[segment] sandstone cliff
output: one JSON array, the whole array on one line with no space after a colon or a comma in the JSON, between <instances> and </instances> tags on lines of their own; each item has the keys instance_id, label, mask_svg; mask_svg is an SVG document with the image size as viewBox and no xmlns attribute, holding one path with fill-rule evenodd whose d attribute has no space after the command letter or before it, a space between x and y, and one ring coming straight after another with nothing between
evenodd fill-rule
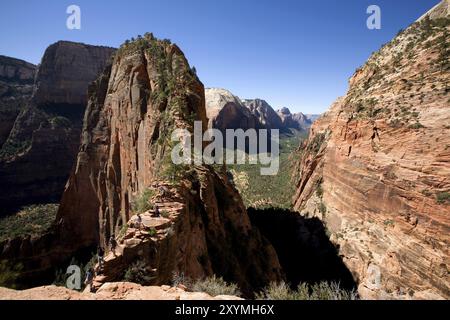
<instances>
[{"instance_id":1,"label":"sandstone cliff","mask_svg":"<svg viewBox=\"0 0 450 320\"><path fill-rule=\"evenodd\" d=\"M228 90L217 88L207 88L205 91L207 116L209 120L209 127L218 129L225 133L225 129L241 129L245 130L252 129L278 129L283 132L287 132L291 129L302 130L308 130L313 121L301 113L292 114L288 108L283 108L275 112L273 108L265 101L260 99L246 100L242 101Z\"/></svg>"},{"instance_id":2,"label":"sandstone cliff","mask_svg":"<svg viewBox=\"0 0 450 320\"><path fill-rule=\"evenodd\" d=\"M3 209L20 206L29 203L59 201L65 184L72 168L79 145L81 125L87 101L87 90L88 86L104 68L114 49L61 41L52 45L47 49L37 72L33 95L17 118L7 140L3 146L0 159L0 199ZM27 69L13 76L19 79L24 78L29 86L32 82L32 70ZM21 98L27 98L25 93Z\"/></svg>"},{"instance_id":3,"label":"sandstone cliff","mask_svg":"<svg viewBox=\"0 0 450 320\"><path fill-rule=\"evenodd\" d=\"M337 100L330 109L312 126L310 138L300 149L296 177L297 192L293 200L296 209L309 216L317 216L325 222L346 264L360 284L359 291L363 298L450 297L449 259L450 203L450 167L449 38L448 0L434 9L369 58L368 62L353 75L347 95Z\"/></svg>"},{"instance_id":4,"label":"sandstone cliff","mask_svg":"<svg viewBox=\"0 0 450 320\"><path fill-rule=\"evenodd\" d=\"M302 113L298 113L292 114L288 108L284 107L277 111L278 114L281 119L282 123L282 125L286 128L291 128L299 130L303 130L305 131L309 129L312 123L312 122L307 116Z\"/></svg>"},{"instance_id":5,"label":"sandstone cliff","mask_svg":"<svg viewBox=\"0 0 450 320\"><path fill-rule=\"evenodd\" d=\"M226 129L241 129L245 130L250 129L258 129L261 125L256 117L245 107L243 105L239 98L235 96L230 92L228 90L215 88L207 88L205 91L207 116L209 120L209 126L220 130L224 133Z\"/></svg>"},{"instance_id":6,"label":"sandstone cliff","mask_svg":"<svg viewBox=\"0 0 450 320\"><path fill-rule=\"evenodd\" d=\"M168 284L175 272L197 278L217 273L229 281L237 282L246 293L270 281L281 279L280 267L274 250L251 224L239 194L223 175L206 166L176 166L170 159L171 148L170 135L175 128L193 129L193 120L202 121L206 130L207 124L204 87L193 72L180 49L168 41L158 41L149 33L143 38L124 44L117 53L111 67L91 86L82 134L82 141L75 168L64 192L57 219L59 234L63 235L62 241L74 250L99 244L106 247L109 236L115 236L120 243L115 256L112 252L107 256L103 273L94 280L98 286L107 281L121 280L129 266L139 260L143 263L149 276L148 284ZM143 228L136 228L133 216L136 212L142 214ZM155 204L163 215L159 218L152 209ZM143 203L144 208L132 206L135 202Z\"/></svg>"},{"instance_id":7,"label":"sandstone cliff","mask_svg":"<svg viewBox=\"0 0 450 320\"><path fill-rule=\"evenodd\" d=\"M34 65L24 61L4 56L0 56L0 149L8 137L16 119L20 112L31 96L33 89L33 85L36 68Z\"/></svg>"},{"instance_id":8,"label":"sandstone cliff","mask_svg":"<svg viewBox=\"0 0 450 320\"><path fill-rule=\"evenodd\" d=\"M265 100L259 99L247 99L243 101L243 103L266 129L284 129L281 118Z\"/></svg>"}]
</instances>

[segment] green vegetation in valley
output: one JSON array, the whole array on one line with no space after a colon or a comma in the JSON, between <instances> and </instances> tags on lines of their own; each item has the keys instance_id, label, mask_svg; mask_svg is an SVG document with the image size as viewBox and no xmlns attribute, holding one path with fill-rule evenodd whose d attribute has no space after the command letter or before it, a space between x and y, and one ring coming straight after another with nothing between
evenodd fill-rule
<instances>
[{"instance_id":1,"label":"green vegetation in valley","mask_svg":"<svg viewBox=\"0 0 450 320\"><path fill-rule=\"evenodd\" d=\"M32 205L24 207L18 212L12 215L0 219L0 241L17 237L32 236L37 236L46 232L55 220L59 204L41 204L39 205Z\"/></svg>"},{"instance_id":2,"label":"green vegetation in valley","mask_svg":"<svg viewBox=\"0 0 450 320\"><path fill-rule=\"evenodd\" d=\"M260 168L265 167L260 164L236 164L227 166L233 177L234 184L239 191L244 201L246 207L263 208L275 207L289 209L292 207L291 201L295 191L295 187L291 180L294 164L297 159L292 159L293 153L298 147L301 140L306 139L306 133L296 131L292 131L291 135L284 135L280 137L280 167L277 175L271 176L267 176L261 175Z\"/></svg>"}]
</instances>

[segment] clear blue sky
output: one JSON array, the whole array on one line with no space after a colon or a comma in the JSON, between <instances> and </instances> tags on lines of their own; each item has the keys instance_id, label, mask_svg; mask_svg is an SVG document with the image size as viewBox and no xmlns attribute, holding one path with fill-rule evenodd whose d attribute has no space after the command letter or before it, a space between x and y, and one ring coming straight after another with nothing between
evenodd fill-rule
<instances>
[{"instance_id":1,"label":"clear blue sky","mask_svg":"<svg viewBox=\"0 0 450 320\"><path fill-rule=\"evenodd\" d=\"M440 1L438 0L260 0L148 0L144 1L58 0L1 0L0 5L0 54L12 56L38 64L47 45L60 40L67 40L118 47L125 39L150 31L160 38L169 38L181 47L192 65L196 67L200 78L206 87L225 87L242 98L252 98L259 97L265 99L275 108L286 106L292 110L308 113L319 113L325 111L336 98L346 92L348 80L356 68L364 63L371 53L390 40L402 28L406 27ZM80 5L82 13L82 30L66 30L66 7L71 4ZM382 30L368 30L366 26L366 9L371 4L380 5L382 12Z\"/></svg>"}]
</instances>

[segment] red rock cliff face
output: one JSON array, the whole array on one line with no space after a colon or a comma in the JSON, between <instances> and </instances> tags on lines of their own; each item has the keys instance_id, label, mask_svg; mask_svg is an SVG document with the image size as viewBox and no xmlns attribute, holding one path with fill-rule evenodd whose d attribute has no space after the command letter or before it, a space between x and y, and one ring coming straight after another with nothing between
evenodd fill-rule
<instances>
[{"instance_id":1,"label":"red rock cliff face","mask_svg":"<svg viewBox=\"0 0 450 320\"><path fill-rule=\"evenodd\" d=\"M237 282L247 291L270 281L280 279L280 267L274 250L251 225L239 195L224 176L205 166L190 167L173 165L170 159L171 144L169 140L171 132L176 128L186 128L192 131L193 120L202 121L205 129L207 128L204 87L192 71L180 49L166 41L158 41L148 34L143 38L122 46L116 56L111 68L97 80L90 90L90 98L85 117L82 135L82 142L75 169L70 178L63 196L58 216L58 225L65 242L74 247L90 246L99 243L105 246L109 237L114 234L119 242L118 256L107 256L104 275L95 280L99 282L119 280L130 265L139 260L144 262L152 276L152 284L169 283L174 272L195 278L216 273ZM147 191L151 196L145 201L152 206L141 211L145 227L154 228L154 233L134 228L132 216L140 209L132 210L132 203ZM164 213L164 217L154 217L151 209L155 203Z\"/></svg>"},{"instance_id":2,"label":"red rock cliff face","mask_svg":"<svg viewBox=\"0 0 450 320\"><path fill-rule=\"evenodd\" d=\"M59 201L78 152L83 115L87 104L87 90L89 85L103 69L115 50L111 48L61 41L50 46L46 51L37 72L33 95L30 101L25 100L23 110L17 118L7 140L3 146L0 156L0 201L4 208L39 202ZM29 76L29 72L21 74L21 77ZM20 96L23 100L25 95Z\"/></svg>"},{"instance_id":3,"label":"red rock cliff face","mask_svg":"<svg viewBox=\"0 0 450 320\"><path fill-rule=\"evenodd\" d=\"M308 142L301 149L296 176L297 190L294 200L295 208L304 214L321 218L326 224L346 264L360 282L359 291L364 298L425 298L450 297L449 261L450 219L450 125L448 38L449 25L448 12L448 1L443 1L439 6L372 56L366 64L354 74L350 81L350 88L346 96L340 99L313 125Z\"/></svg>"}]
</instances>

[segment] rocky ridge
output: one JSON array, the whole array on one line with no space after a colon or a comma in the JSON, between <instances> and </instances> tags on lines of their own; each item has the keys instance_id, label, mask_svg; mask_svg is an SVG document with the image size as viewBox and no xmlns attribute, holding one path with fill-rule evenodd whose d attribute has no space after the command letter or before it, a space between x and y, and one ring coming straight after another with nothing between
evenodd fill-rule
<instances>
[{"instance_id":1,"label":"rocky ridge","mask_svg":"<svg viewBox=\"0 0 450 320\"><path fill-rule=\"evenodd\" d=\"M147 284L168 284L175 272L194 278L218 274L226 280L238 283L243 292L250 293L252 289L281 278L281 270L274 250L251 225L241 198L226 176L218 173L208 166L190 166L174 165L169 157L174 144L169 139L174 128L193 130L193 120L204 122L203 129L207 128L204 88L178 47L167 41L156 40L150 33L124 45L118 50L113 63L92 86L82 133L82 141L75 168L64 192L57 219L57 227L64 236L63 242L74 250L99 244L106 247L110 236L116 237L119 243L117 254L109 253L102 273L95 280L97 284L121 280L131 263L141 261L151 276ZM143 219L142 229L135 230L132 216L141 212ZM156 204L162 216L159 217L153 209ZM144 208L136 208L134 204L144 202Z\"/></svg>"},{"instance_id":2,"label":"rocky ridge","mask_svg":"<svg viewBox=\"0 0 450 320\"><path fill-rule=\"evenodd\" d=\"M259 99L247 99L243 101L244 106L248 108L251 112L266 129L284 129L281 118L279 116L273 109L265 100Z\"/></svg>"},{"instance_id":3,"label":"rocky ridge","mask_svg":"<svg viewBox=\"0 0 450 320\"><path fill-rule=\"evenodd\" d=\"M297 192L293 199L295 208L306 215L319 217L326 225L347 266L360 284L359 293L364 298L450 298L449 262L450 200L450 165L449 60L449 1L442 1L440 4L369 58L368 62L353 75L347 95L337 100L331 107L312 127L309 139L298 151L299 158L295 177Z\"/></svg>"}]
</instances>

